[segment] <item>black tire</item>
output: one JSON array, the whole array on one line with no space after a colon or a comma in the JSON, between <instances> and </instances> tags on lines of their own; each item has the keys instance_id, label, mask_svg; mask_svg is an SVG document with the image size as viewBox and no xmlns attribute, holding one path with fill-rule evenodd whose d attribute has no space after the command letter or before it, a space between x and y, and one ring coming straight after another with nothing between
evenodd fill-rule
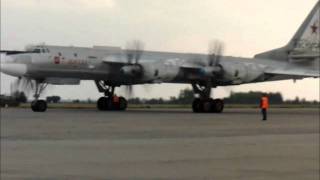
<instances>
[{"instance_id":1,"label":"black tire","mask_svg":"<svg viewBox=\"0 0 320 180\"><path fill-rule=\"evenodd\" d=\"M109 110L109 98L105 97L102 97L98 99L97 104L97 109L101 111L104 111Z\"/></svg>"},{"instance_id":2,"label":"black tire","mask_svg":"<svg viewBox=\"0 0 320 180\"><path fill-rule=\"evenodd\" d=\"M192 109L194 113L198 113L203 112L203 108L202 104L203 104L201 100L202 99L197 98L195 99L194 100L192 104Z\"/></svg>"},{"instance_id":3,"label":"black tire","mask_svg":"<svg viewBox=\"0 0 320 180\"><path fill-rule=\"evenodd\" d=\"M123 111L127 109L127 100L123 97L119 97L119 110Z\"/></svg>"},{"instance_id":4,"label":"black tire","mask_svg":"<svg viewBox=\"0 0 320 180\"><path fill-rule=\"evenodd\" d=\"M47 109L47 102L43 100L36 100L38 101L33 101L31 104L31 109L35 112L45 112Z\"/></svg>"},{"instance_id":5,"label":"black tire","mask_svg":"<svg viewBox=\"0 0 320 180\"><path fill-rule=\"evenodd\" d=\"M213 110L213 102L214 100L210 98L209 99L203 100L202 101L203 112L207 113L211 113Z\"/></svg>"},{"instance_id":6,"label":"black tire","mask_svg":"<svg viewBox=\"0 0 320 180\"><path fill-rule=\"evenodd\" d=\"M38 107L36 102L38 101L32 101L31 103L31 107L32 111L37 112L38 111Z\"/></svg>"},{"instance_id":7,"label":"black tire","mask_svg":"<svg viewBox=\"0 0 320 180\"><path fill-rule=\"evenodd\" d=\"M41 112L45 112L47 109L47 102L43 100L39 100L38 103L40 113Z\"/></svg>"},{"instance_id":8,"label":"black tire","mask_svg":"<svg viewBox=\"0 0 320 180\"><path fill-rule=\"evenodd\" d=\"M214 101L213 99L212 105L213 109L212 107L212 112L217 113L222 113L224 108L224 104L223 100L219 99L215 99Z\"/></svg>"}]
</instances>

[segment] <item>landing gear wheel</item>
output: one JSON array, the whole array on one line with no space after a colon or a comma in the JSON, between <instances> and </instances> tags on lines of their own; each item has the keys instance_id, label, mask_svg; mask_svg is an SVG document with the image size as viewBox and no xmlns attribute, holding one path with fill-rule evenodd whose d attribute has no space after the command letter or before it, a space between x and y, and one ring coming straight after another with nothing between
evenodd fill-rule
<instances>
[{"instance_id":1,"label":"landing gear wheel","mask_svg":"<svg viewBox=\"0 0 320 180\"><path fill-rule=\"evenodd\" d=\"M42 82L44 81L36 80L35 81L35 86L31 88L35 90L34 95L35 100L31 103L31 107L32 111L37 112L45 112L47 109L47 102L44 100L38 100L40 96L40 95L47 86L49 84Z\"/></svg>"},{"instance_id":2,"label":"landing gear wheel","mask_svg":"<svg viewBox=\"0 0 320 180\"><path fill-rule=\"evenodd\" d=\"M114 94L115 88L115 87L119 87L118 86L107 81L103 80L97 80L95 82L98 88L99 92L104 93L104 97L99 98L99 99L97 102L97 106L98 110L105 111L122 111L126 110L127 106L127 100L123 97L119 97Z\"/></svg>"},{"instance_id":3,"label":"landing gear wheel","mask_svg":"<svg viewBox=\"0 0 320 180\"><path fill-rule=\"evenodd\" d=\"M31 109L35 112L45 112L47 109L47 102L43 100L36 100L37 101L33 101L31 104Z\"/></svg>"},{"instance_id":4,"label":"landing gear wheel","mask_svg":"<svg viewBox=\"0 0 320 180\"><path fill-rule=\"evenodd\" d=\"M208 113L214 112L213 111L213 104L214 100L210 98L211 99L207 99L202 101L203 105L203 112Z\"/></svg>"},{"instance_id":5,"label":"landing gear wheel","mask_svg":"<svg viewBox=\"0 0 320 180\"><path fill-rule=\"evenodd\" d=\"M110 109L109 105L110 103L108 102L110 102L109 98L105 97L100 97L102 98L99 98L97 102L97 106L98 110L103 111L109 110Z\"/></svg>"},{"instance_id":6,"label":"landing gear wheel","mask_svg":"<svg viewBox=\"0 0 320 180\"><path fill-rule=\"evenodd\" d=\"M100 97L97 102L97 106L98 110L103 111L107 111L116 110L114 111L121 110L126 110L127 106L127 100L125 98L121 97L119 97L117 101L114 101L114 98L104 97Z\"/></svg>"},{"instance_id":7,"label":"landing gear wheel","mask_svg":"<svg viewBox=\"0 0 320 180\"><path fill-rule=\"evenodd\" d=\"M124 97L120 97L119 100L119 110L123 111L126 110L127 106L127 101Z\"/></svg>"},{"instance_id":8,"label":"landing gear wheel","mask_svg":"<svg viewBox=\"0 0 320 180\"><path fill-rule=\"evenodd\" d=\"M194 99L194 100L192 104L192 108L194 113L199 113L203 111L202 105L202 101L198 98Z\"/></svg>"},{"instance_id":9,"label":"landing gear wheel","mask_svg":"<svg viewBox=\"0 0 320 180\"><path fill-rule=\"evenodd\" d=\"M198 113L222 113L224 108L224 104L223 100L219 99L216 99L214 100L210 98L208 99L200 99L198 98L194 100L192 106L193 112Z\"/></svg>"},{"instance_id":10,"label":"landing gear wheel","mask_svg":"<svg viewBox=\"0 0 320 180\"><path fill-rule=\"evenodd\" d=\"M212 112L217 113L222 113L224 108L224 104L223 100L219 99L215 99L214 101L213 99L212 106Z\"/></svg>"}]
</instances>

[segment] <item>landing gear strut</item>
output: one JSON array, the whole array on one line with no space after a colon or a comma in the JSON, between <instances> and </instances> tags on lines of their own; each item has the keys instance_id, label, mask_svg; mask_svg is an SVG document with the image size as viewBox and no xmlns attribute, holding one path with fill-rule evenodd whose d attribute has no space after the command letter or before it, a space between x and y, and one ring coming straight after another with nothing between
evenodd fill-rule
<instances>
[{"instance_id":1,"label":"landing gear strut","mask_svg":"<svg viewBox=\"0 0 320 180\"><path fill-rule=\"evenodd\" d=\"M126 110L127 106L127 100L123 97L119 97L114 95L115 87L116 86L110 85L105 81L101 80L102 81L96 81L96 84L98 88L99 92L105 93L104 94L105 96L98 99L97 104L97 109L101 111L114 111L118 110L122 111Z\"/></svg>"},{"instance_id":2,"label":"landing gear strut","mask_svg":"<svg viewBox=\"0 0 320 180\"><path fill-rule=\"evenodd\" d=\"M197 98L193 101L192 106L193 112L198 113L222 113L224 108L224 104L223 100L219 99L213 99L210 97L211 93L211 89L212 87L210 83L206 84L192 84L193 89L195 94L199 94L199 98Z\"/></svg>"},{"instance_id":3,"label":"landing gear strut","mask_svg":"<svg viewBox=\"0 0 320 180\"><path fill-rule=\"evenodd\" d=\"M32 111L37 112L45 112L47 109L47 102L44 100L39 100L40 95L44 90L47 86L49 84L38 82L40 81L36 81L35 87L35 91L34 96L35 100L31 102L31 107Z\"/></svg>"}]
</instances>

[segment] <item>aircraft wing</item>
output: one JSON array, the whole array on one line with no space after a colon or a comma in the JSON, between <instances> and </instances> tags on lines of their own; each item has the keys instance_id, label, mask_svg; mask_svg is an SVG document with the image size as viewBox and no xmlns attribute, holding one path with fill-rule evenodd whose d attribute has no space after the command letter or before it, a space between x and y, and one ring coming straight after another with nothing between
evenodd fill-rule
<instances>
[{"instance_id":1,"label":"aircraft wing","mask_svg":"<svg viewBox=\"0 0 320 180\"><path fill-rule=\"evenodd\" d=\"M275 75L285 75L289 76L306 77L312 77L316 78L320 77L320 72L315 70L298 69L298 68L296 69L278 69L266 70L265 72L266 74Z\"/></svg>"},{"instance_id":2,"label":"aircraft wing","mask_svg":"<svg viewBox=\"0 0 320 180\"><path fill-rule=\"evenodd\" d=\"M30 51L22 51L8 50L0 50L0 54L1 53L9 55L20 54L26 53L30 53Z\"/></svg>"},{"instance_id":3,"label":"aircraft wing","mask_svg":"<svg viewBox=\"0 0 320 180\"><path fill-rule=\"evenodd\" d=\"M112 65L124 66L124 65L128 64L128 63L116 57L107 57L103 58L102 62L105 64Z\"/></svg>"},{"instance_id":4,"label":"aircraft wing","mask_svg":"<svg viewBox=\"0 0 320 180\"><path fill-rule=\"evenodd\" d=\"M320 77L320 73L319 70L314 70L302 67L295 67L289 66L291 67L285 67L281 68L277 67L270 67L263 70L266 75L281 76L289 76L295 78L306 78L311 77L318 78ZM196 73L202 72L204 67L200 65L196 64L188 63L186 63L180 66L180 68L185 72L192 73Z\"/></svg>"},{"instance_id":5,"label":"aircraft wing","mask_svg":"<svg viewBox=\"0 0 320 180\"><path fill-rule=\"evenodd\" d=\"M186 63L182 65L181 64L180 68L186 70L198 70L203 68L204 67L199 65L188 63Z\"/></svg>"}]
</instances>

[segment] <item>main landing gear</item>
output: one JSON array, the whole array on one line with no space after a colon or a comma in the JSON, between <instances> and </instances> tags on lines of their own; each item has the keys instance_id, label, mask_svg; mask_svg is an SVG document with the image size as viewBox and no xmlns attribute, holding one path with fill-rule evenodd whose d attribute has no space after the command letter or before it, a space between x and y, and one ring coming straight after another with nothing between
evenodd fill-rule
<instances>
[{"instance_id":1,"label":"main landing gear","mask_svg":"<svg viewBox=\"0 0 320 180\"><path fill-rule=\"evenodd\" d=\"M45 112L47 109L47 102L44 100L39 100L40 95L47 86L49 84L43 83L38 82L40 81L36 81L35 88L35 92L34 96L35 100L31 102L31 107L32 111L37 112Z\"/></svg>"},{"instance_id":2,"label":"main landing gear","mask_svg":"<svg viewBox=\"0 0 320 180\"><path fill-rule=\"evenodd\" d=\"M127 100L123 97L119 97L114 95L115 86L112 86L108 85L106 81L96 81L96 84L98 88L99 92L103 92L105 96L98 99L97 104L97 109L101 111L122 111L126 110L127 106Z\"/></svg>"},{"instance_id":3,"label":"main landing gear","mask_svg":"<svg viewBox=\"0 0 320 180\"><path fill-rule=\"evenodd\" d=\"M209 98L206 99L196 98L193 102L192 106L193 112L198 113L222 113L224 108L224 104L223 100L219 99L215 99Z\"/></svg>"},{"instance_id":4,"label":"main landing gear","mask_svg":"<svg viewBox=\"0 0 320 180\"><path fill-rule=\"evenodd\" d=\"M224 108L224 104L223 100L219 99L214 99L210 98L211 92L211 85L209 84L204 85L196 84L192 84L194 92L200 96L200 97L195 99L192 104L192 106L193 112L198 113L222 113Z\"/></svg>"}]
</instances>

